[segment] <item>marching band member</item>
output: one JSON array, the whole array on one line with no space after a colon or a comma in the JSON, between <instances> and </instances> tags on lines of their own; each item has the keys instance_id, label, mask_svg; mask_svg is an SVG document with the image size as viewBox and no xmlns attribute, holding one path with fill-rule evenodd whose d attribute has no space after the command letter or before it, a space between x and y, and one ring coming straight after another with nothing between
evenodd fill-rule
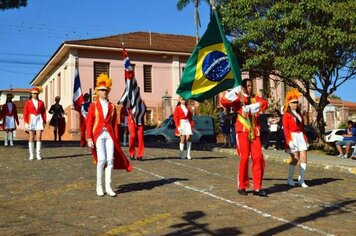
<instances>
[{"instance_id":1,"label":"marching band member","mask_svg":"<svg viewBox=\"0 0 356 236\"><path fill-rule=\"evenodd\" d=\"M13 133L16 129L16 124L17 126L19 125L19 121L18 116L16 105L12 102L13 95L9 92L7 95L6 103L2 106L1 117L3 117L3 128L5 131L5 138L4 145L8 147L8 141L10 141L10 146L14 146L13 141Z\"/></svg>"},{"instance_id":2,"label":"marching band member","mask_svg":"<svg viewBox=\"0 0 356 236\"><path fill-rule=\"evenodd\" d=\"M180 151L180 157L181 159L185 159L184 153L184 149L185 141L187 144L187 159L190 160L191 158L191 148L192 144L191 140L193 133L192 131L194 127L194 122L192 118L192 113L186 104L186 101L180 97L180 99L175 109L173 117L176 128L175 133L176 136L180 137L180 141L179 145Z\"/></svg>"},{"instance_id":3,"label":"marching band member","mask_svg":"<svg viewBox=\"0 0 356 236\"><path fill-rule=\"evenodd\" d=\"M45 106L43 101L39 100L39 95L42 91L42 87L35 87L30 90L31 98L26 101L24 109L24 118L25 128L29 133L29 144L28 142L29 150L29 160L33 160L34 152L34 141L36 136L36 156L37 160L42 160L40 153L41 149L41 145L42 133L44 129L46 122L46 111Z\"/></svg>"},{"instance_id":4,"label":"marching band member","mask_svg":"<svg viewBox=\"0 0 356 236\"><path fill-rule=\"evenodd\" d=\"M119 140L118 119L115 105L108 101L108 95L112 85L112 81L107 74L100 74L96 82L96 86L97 96L95 101L90 105L87 117L87 127L86 131L87 143L92 150L93 158L94 162L97 166L97 175L96 192L98 196L103 196L104 193L102 185L103 171L105 168L105 185L106 195L114 197L116 194L111 187L112 169L126 169L127 171L131 171L132 167L130 163L126 158L120 147Z\"/></svg>"},{"instance_id":5,"label":"marching band member","mask_svg":"<svg viewBox=\"0 0 356 236\"><path fill-rule=\"evenodd\" d=\"M85 135L86 127L86 121L90 104L90 95L87 93L85 93L84 96L84 100L82 104L81 103L80 120L80 131L81 135L80 142L80 146L83 147L86 145Z\"/></svg>"},{"instance_id":6,"label":"marching band member","mask_svg":"<svg viewBox=\"0 0 356 236\"><path fill-rule=\"evenodd\" d=\"M296 164L300 161L299 175L298 180L298 185L304 188L308 187L304 181L304 177L306 169L307 161L308 140L304 128L304 124L303 117L301 114L298 99L302 95L297 89L293 89L286 94L285 104L283 118L283 123L285 138L286 148L292 159L292 162L289 164L288 185L295 186L293 179L294 172Z\"/></svg>"},{"instance_id":7,"label":"marching band member","mask_svg":"<svg viewBox=\"0 0 356 236\"><path fill-rule=\"evenodd\" d=\"M238 193L242 195L248 195L246 190L249 186L249 178L248 173L249 159L250 155L252 159L253 195L264 197L268 194L262 189L262 182L265 164L262 152L260 137L260 127L259 112L267 109L267 101L260 97L253 94L253 84L251 79L244 79L242 82L242 87L238 86L226 93L224 97L222 97L221 102L223 106L228 108L233 107L237 112L237 119L235 125L236 136L237 142L236 146L238 155L240 157L238 175Z\"/></svg>"}]
</instances>

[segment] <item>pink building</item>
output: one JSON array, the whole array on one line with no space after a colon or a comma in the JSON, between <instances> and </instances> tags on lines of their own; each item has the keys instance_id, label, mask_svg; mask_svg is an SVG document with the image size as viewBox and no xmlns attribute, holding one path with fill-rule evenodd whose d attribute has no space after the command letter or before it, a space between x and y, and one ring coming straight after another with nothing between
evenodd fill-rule
<instances>
[{"instance_id":1,"label":"pink building","mask_svg":"<svg viewBox=\"0 0 356 236\"><path fill-rule=\"evenodd\" d=\"M45 103L47 109L53 104L55 96L60 96L62 104L67 113L66 120L66 132L62 139L78 139L79 116L72 108L72 100L75 65L77 59L83 94L84 93L94 89L95 79L100 73L106 72L113 80L113 86L110 95L110 100L116 103L120 98L124 90L124 71L122 61L122 43L123 41L131 61L135 68L136 79L141 89L141 94L148 108L147 117L146 116L147 123L155 124L159 123L166 117L170 115L172 111L169 109L162 110L163 102L169 102L170 107L174 107L177 99L175 92L180 80L181 75L187 60L195 46L195 37L189 36L163 34L143 32L133 32L135 33L122 34L99 38L84 40L67 41L62 44L31 82L32 86L43 86L43 93L39 96ZM45 139L51 139L52 133L47 127L44 136ZM48 114L48 120L52 116Z\"/></svg>"}]
</instances>

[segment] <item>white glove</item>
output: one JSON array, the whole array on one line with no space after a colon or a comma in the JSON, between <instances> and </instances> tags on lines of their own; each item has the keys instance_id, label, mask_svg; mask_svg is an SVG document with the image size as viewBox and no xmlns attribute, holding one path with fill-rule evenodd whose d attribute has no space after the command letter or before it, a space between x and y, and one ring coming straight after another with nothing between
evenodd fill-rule
<instances>
[{"instance_id":1,"label":"white glove","mask_svg":"<svg viewBox=\"0 0 356 236\"><path fill-rule=\"evenodd\" d=\"M249 106L242 106L242 111L245 113L249 113L250 109L249 110Z\"/></svg>"},{"instance_id":2,"label":"white glove","mask_svg":"<svg viewBox=\"0 0 356 236\"><path fill-rule=\"evenodd\" d=\"M254 103L246 106L250 109L249 110L251 113L252 114L258 113L260 110L260 105L262 105L258 102Z\"/></svg>"},{"instance_id":3,"label":"white glove","mask_svg":"<svg viewBox=\"0 0 356 236\"><path fill-rule=\"evenodd\" d=\"M30 130L30 128L29 124L25 123L24 128L25 126L25 130L28 130L26 131Z\"/></svg>"},{"instance_id":4,"label":"white glove","mask_svg":"<svg viewBox=\"0 0 356 236\"><path fill-rule=\"evenodd\" d=\"M88 139L87 142L88 147L90 148L94 148L94 144L92 140L90 139Z\"/></svg>"},{"instance_id":5,"label":"white glove","mask_svg":"<svg viewBox=\"0 0 356 236\"><path fill-rule=\"evenodd\" d=\"M292 151L295 147L294 142L292 141L290 141L288 145L289 145L289 146Z\"/></svg>"},{"instance_id":6,"label":"white glove","mask_svg":"<svg viewBox=\"0 0 356 236\"><path fill-rule=\"evenodd\" d=\"M232 91L233 91L237 94L239 94L241 92L242 86L240 85L238 86L233 88Z\"/></svg>"}]
</instances>

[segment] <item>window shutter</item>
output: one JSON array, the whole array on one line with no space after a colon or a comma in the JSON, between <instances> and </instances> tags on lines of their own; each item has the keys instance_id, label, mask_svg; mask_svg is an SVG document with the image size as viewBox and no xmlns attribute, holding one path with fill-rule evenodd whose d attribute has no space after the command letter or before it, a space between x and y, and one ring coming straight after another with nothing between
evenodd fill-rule
<instances>
[{"instance_id":1,"label":"window shutter","mask_svg":"<svg viewBox=\"0 0 356 236\"><path fill-rule=\"evenodd\" d=\"M145 65L143 66L144 70L144 92L151 93L152 91L152 65Z\"/></svg>"}]
</instances>

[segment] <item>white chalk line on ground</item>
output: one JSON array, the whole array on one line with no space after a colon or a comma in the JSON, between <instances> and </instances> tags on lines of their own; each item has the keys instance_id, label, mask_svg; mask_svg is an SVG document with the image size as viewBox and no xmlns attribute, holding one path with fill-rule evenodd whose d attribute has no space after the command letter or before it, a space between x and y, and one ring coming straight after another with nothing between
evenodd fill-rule
<instances>
[{"instance_id":1,"label":"white chalk line on ground","mask_svg":"<svg viewBox=\"0 0 356 236\"><path fill-rule=\"evenodd\" d=\"M210 197L227 203L232 204L237 206L254 212L266 218L270 218L283 223L292 225L292 226L301 228L312 232L316 232L320 234L325 235L332 236L333 234L314 228L303 225L296 222L287 220L279 217L274 216L270 214L259 210L232 200L227 199L211 193L207 192L203 190L188 186L183 184L178 181L177 182L173 182L173 184L177 185L191 191L198 192ZM143 169L136 166L134 168L140 171L153 176L159 179L166 179L165 177L149 171Z\"/></svg>"},{"instance_id":2,"label":"white chalk line on ground","mask_svg":"<svg viewBox=\"0 0 356 236\"><path fill-rule=\"evenodd\" d=\"M287 192L282 192L282 194L288 195L305 199L305 200L310 201L318 202L320 203L319 207L337 208L344 211L355 214L356 212L356 211L346 208L337 204L329 203L322 201L321 200L308 197L301 195L291 193ZM172 161L168 160L163 160L166 162L176 165L191 169L197 170L201 172L205 173L212 176L217 176L221 178L227 179L231 181L235 181L237 180L217 173L212 173L204 169L198 167L194 167L189 165L185 165L185 164ZM145 156L147 157L154 158L153 156Z\"/></svg>"}]
</instances>

